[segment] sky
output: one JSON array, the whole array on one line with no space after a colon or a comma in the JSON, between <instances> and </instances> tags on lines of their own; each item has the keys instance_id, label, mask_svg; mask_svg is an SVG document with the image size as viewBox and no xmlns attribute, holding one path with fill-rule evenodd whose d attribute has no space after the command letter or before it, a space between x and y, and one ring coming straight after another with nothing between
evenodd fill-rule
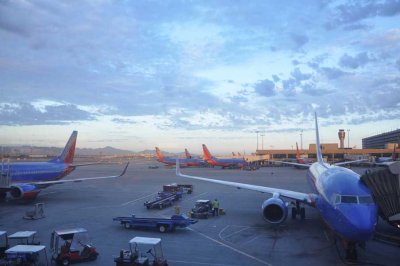
<instances>
[{"instance_id":1,"label":"sky","mask_svg":"<svg viewBox=\"0 0 400 266\"><path fill-rule=\"evenodd\" d=\"M240 1L182 1L178 0L136 1L52 1L0 0L0 145L26 144L44 146L63 146L73 130L79 130L77 147L94 148L109 146L135 151L158 147L169 152L181 152L186 147L193 153L201 154L201 143L207 144L210 150L219 153L242 152L251 153L257 149L257 132L259 149L292 149L302 138L303 148L315 142L313 112L318 114L322 143L338 143L338 129L344 129L351 138L345 140L346 146L361 148L361 138L400 128L400 1L324 1L320 0L290 1Z\"/></svg>"}]
</instances>

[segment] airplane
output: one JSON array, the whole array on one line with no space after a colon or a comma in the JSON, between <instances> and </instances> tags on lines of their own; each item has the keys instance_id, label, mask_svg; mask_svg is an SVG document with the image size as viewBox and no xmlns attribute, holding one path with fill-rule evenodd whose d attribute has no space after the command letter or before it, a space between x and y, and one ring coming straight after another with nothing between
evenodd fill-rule
<instances>
[{"instance_id":1,"label":"airplane","mask_svg":"<svg viewBox=\"0 0 400 266\"><path fill-rule=\"evenodd\" d=\"M187 159L191 159L192 157L188 150L185 148L185 154Z\"/></svg>"},{"instance_id":2,"label":"airplane","mask_svg":"<svg viewBox=\"0 0 400 266\"><path fill-rule=\"evenodd\" d=\"M296 141L296 159L297 163L301 164L310 165L315 162L313 161L315 160L309 159L311 158L301 157L300 152L298 147L298 143Z\"/></svg>"},{"instance_id":3,"label":"airplane","mask_svg":"<svg viewBox=\"0 0 400 266\"><path fill-rule=\"evenodd\" d=\"M367 186L360 180L360 175L346 168L325 163L322 156L318 127L317 116L315 112L315 121L317 156L317 161L308 166L309 170L307 177L311 187L312 193L305 193L288 190L256 185L221 180L181 174L178 161L176 168L176 176L230 186L240 189L246 189L264 193L268 193L273 196L266 200L262 204L262 215L267 222L274 224L279 224L284 222L288 215L288 209L289 203L283 200L284 198L295 202L291 210L292 219L295 219L299 215L301 219L305 219L305 209L302 205L308 205L316 209L325 223L332 232L343 241L346 252L346 258L351 261L357 261L357 253L356 244L363 244L373 236L377 222L378 209L372 198L371 192Z\"/></svg>"},{"instance_id":4,"label":"airplane","mask_svg":"<svg viewBox=\"0 0 400 266\"><path fill-rule=\"evenodd\" d=\"M224 158L224 159L213 157L205 144L202 144L204 156L205 161L206 161L210 164L216 166L221 166L222 168L223 169L228 167L229 168L241 168L247 165L247 163L244 159L238 158Z\"/></svg>"},{"instance_id":5,"label":"airplane","mask_svg":"<svg viewBox=\"0 0 400 266\"><path fill-rule=\"evenodd\" d=\"M396 145L394 145L393 152L392 151L392 156L388 157L377 157L375 160L374 164L377 165L387 165L384 163L392 162L397 160L396 147Z\"/></svg>"},{"instance_id":6,"label":"airplane","mask_svg":"<svg viewBox=\"0 0 400 266\"><path fill-rule=\"evenodd\" d=\"M179 162L184 166L187 167L195 166L197 167L206 165L206 162L203 160L195 158L186 159L182 158L179 158ZM167 165L168 166L174 166L176 163L176 161L178 158L164 157L161 151L158 147L155 147L156 151L157 161L158 161ZM187 152L186 157L188 153L189 152Z\"/></svg>"},{"instance_id":7,"label":"airplane","mask_svg":"<svg viewBox=\"0 0 400 266\"><path fill-rule=\"evenodd\" d=\"M113 176L94 177L71 179L68 180L62 179L80 166L94 165L102 163L73 164L74 155L78 131L73 131L65 147L60 155L46 162L32 162L2 163L0 181L0 199L4 200L7 196L7 193L13 199L35 199L41 191L41 189L52 185L73 182L80 182L90 180L95 180L112 178L116 178L125 175L129 163L126 164L121 174Z\"/></svg>"}]
</instances>

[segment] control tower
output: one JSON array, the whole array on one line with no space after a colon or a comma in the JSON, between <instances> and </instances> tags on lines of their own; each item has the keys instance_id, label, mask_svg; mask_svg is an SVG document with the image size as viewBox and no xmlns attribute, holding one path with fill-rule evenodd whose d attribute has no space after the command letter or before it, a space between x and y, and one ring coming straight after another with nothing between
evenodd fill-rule
<instances>
[{"instance_id":1,"label":"control tower","mask_svg":"<svg viewBox=\"0 0 400 266\"><path fill-rule=\"evenodd\" d=\"M339 129L338 135L340 142L340 147L338 148L343 149L344 149L344 147L345 133L344 129Z\"/></svg>"}]
</instances>

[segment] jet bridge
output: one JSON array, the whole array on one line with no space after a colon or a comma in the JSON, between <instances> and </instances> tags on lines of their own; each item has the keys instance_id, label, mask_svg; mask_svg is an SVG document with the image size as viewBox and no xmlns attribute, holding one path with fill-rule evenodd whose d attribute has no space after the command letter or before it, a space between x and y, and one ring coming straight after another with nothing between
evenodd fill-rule
<instances>
[{"instance_id":1,"label":"jet bridge","mask_svg":"<svg viewBox=\"0 0 400 266\"><path fill-rule=\"evenodd\" d=\"M400 161L395 162L387 163L387 167L374 171L366 171L366 173L361 176L361 180L369 187L372 192L375 203L379 206L379 212L380 216L390 224L395 227L400 228Z\"/></svg>"},{"instance_id":2,"label":"jet bridge","mask_svg":"<svg viewBox=\"0 0 400 266\"><path fill-rule=\"evenodd\" d=\"M10 171L11 169L9 160L6 164L3 159L1 163L0 174L0 189L3 188L8 188L10 187L11 179Z\"/></svg>"}]
</instances>

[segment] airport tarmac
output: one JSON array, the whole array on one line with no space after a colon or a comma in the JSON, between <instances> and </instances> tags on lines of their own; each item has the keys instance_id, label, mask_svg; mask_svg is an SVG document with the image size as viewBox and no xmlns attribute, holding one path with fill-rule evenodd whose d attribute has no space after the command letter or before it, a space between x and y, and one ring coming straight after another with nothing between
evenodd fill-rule
<instances>
[{"instance_id":1,"label":"airport tarmac","mask_svg":"<svg viewBox=\"0 0 400 266\"><path fill-rule=\"evenodd\" d=\"M0 203L0 230L6 231L10 234L22 230L36 230L41 243L49 247L51 232L56 229L83 227L89 230L92 241L100 254L96 261L83 263L77 265L114 265L113 258L118 255L121 249L128 249L128 241L135 236L161 237L164 255L170 265L346 265L341 259L344 255L341 243L335 245L333 238L320 219L316 210L306 206L306 221L293 220L289 217L284 223L278 226L271 225L264 221L261 212L261 205L270 195L204 182L175 177L175 168L167 168L153 161L135 161L131 163L125 176L112 180L101 180L57 185L44 189L34 202L13 201ZM156 231L127 229L111 219L117 216L129 216L134 213L137 217L169 217L175 213L173 206L160 210L148 210L142 205L145 201L153 198L163 185L175 182L194 184L193 194L186 195L177 203L184 213L188 212L198 199L219 199L220 207L226 209L226 215L200 221L189 228L179 229L172 233L160 233ZM217 168L183 168L182 173L239 182L288 189L303 192L310 192L306 178L306 170L301 170L290 167L266 167L256 171L224 170ZM358 248L359 265L400 265L400 248L395 246L371 240L364 249ZM66 178L68 179L116 174L122 170L123 165L114 165L100 166L82 166ZM27 220L22 218L27 210L40 201L44 204L45 218L37 220ZM160 165L159 169L149 169L148 165ZM50 249L46 250L50 259ZM356 168L358 172L364 171Z\"/></svg>"}]
</instances>

